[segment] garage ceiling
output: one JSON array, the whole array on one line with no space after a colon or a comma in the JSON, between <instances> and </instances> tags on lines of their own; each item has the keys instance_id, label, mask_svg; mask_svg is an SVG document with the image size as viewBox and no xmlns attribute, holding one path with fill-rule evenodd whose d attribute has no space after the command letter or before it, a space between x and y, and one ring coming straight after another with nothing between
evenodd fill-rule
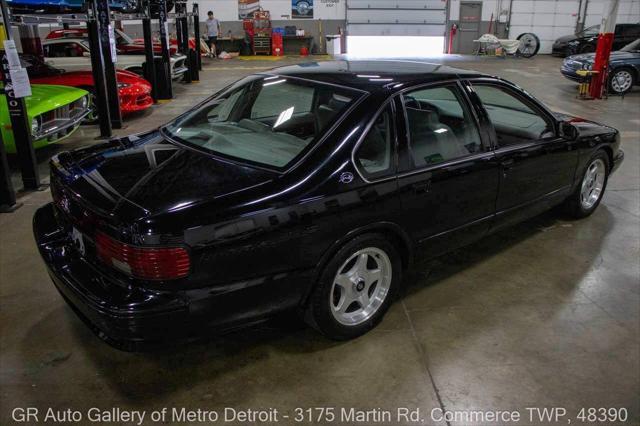
<instances>
[{"instance_id":1,"label":"garage ceiling","mask_svg":"<svg viewBox=\"0 0 640 426\"><path fill-rule=\"evenodd\" d=\"M446 2L439 0L398 0L394 1L376 0L346 0L347 33L351 36L444 36L446 27Z\"/></svg>"}]
</instances>

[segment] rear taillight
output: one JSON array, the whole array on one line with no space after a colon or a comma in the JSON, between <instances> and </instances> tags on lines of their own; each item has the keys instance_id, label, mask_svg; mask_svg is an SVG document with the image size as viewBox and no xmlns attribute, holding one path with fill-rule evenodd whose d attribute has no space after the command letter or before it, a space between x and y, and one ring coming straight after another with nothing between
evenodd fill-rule
<instances>
[{"instance_id":1,"label":"rear taillight","mask_svg":"<svg viewBox=\"0 0 640 426\"><path fill-rule=\"evenodd\" d=\"M190 264L189 254L184 248L176 247L154 247L144 248L129 245L118 241L101 232L97 232L95 239L97 256L102 262L136 278L148 280L169 280L183 278L189 274Z\"/></svg>"}]
</instances>

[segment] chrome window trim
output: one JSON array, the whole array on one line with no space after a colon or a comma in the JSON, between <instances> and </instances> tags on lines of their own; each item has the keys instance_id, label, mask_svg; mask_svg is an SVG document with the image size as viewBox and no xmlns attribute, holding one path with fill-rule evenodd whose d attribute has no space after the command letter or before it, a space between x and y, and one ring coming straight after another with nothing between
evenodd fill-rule
<instances>
[{"instance_id":1,"label":"chrome window trim","mask_svg":"<svg viewBox=\"0 0 640 426\"><path fill-rule=\"evenodd\" d=\"M395 114L392 114L394 129L393 128L394 136L394 162L395 170L391 170L390 176L385 176L375 179L370 180L364 176L355 160L355 154L369 132L374 123L377 118L389 104L393 104L396 97L399 96L399 93L395 93L384 101L380 107L376 111L371 120L366 125L353 148L351 152L351 163L362 180L368 184L382 182L391 179L397 178L398 138L397 123L395 118ZM392 105L392 111L394 112Z\"/></svg>"}]
</instances>

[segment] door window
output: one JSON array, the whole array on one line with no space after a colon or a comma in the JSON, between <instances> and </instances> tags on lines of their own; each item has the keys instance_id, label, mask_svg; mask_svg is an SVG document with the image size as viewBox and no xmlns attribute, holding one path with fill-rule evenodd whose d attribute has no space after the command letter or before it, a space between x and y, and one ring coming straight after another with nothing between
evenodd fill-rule
<instances>
[{"instance_id":1,"label":"door window","mask_svg":"<svg viewBox=\"0 0 640 426\"><path fill-rule=\"evenodd\" d=\"M477 153L483 150L479 133L475 123L459 91L455 85L441 87L421 89L409 92L404 95L404 99L412 156L416 167L431 165Z\"/></svg>"},{"instance_id":2,"label":"door window","mask_svg":"<svg viewBox=\"0 0 640 426\"><path fill-rule=\"evenodd\" d=\"M82 57L85 50L79 43L71 42L66 43L57 43L51 44L44 46L44 53L46 57Z\"/></svg>"},{"instance_id":3,"label":"door window","mask_svg":"<svg viewBox=\"0 0 640 426\"><path fill-rule=\"evenodd\" d=\"M357 166L364 175L369 178L377 178L389 174L392 170L394 160L393 155L394 151L393 146L392 130L393 116L391 107L387 106L376 118L373 124L356 152L354 158Z\"/></svg>"},{"instance_id":4,"label":"door window","mask_svg":"<svg viewBox=\"0 0 640 426\"><path fill-rule=\"evenodd\" d=\"M507 89L499 86L474 84L474 88L489 116L495 130L498 146L501 147L534 141L553 137L553 126L534 105L514 95Z\"/></svg>"}]
</instances>

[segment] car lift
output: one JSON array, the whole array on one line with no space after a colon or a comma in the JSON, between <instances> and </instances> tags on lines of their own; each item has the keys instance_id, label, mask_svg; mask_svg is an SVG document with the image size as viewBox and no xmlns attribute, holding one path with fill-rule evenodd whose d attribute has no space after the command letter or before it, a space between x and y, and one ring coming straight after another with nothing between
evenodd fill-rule
<instances>
[{"instance_id":1,"label":"car lift","mask_svg":"<svg viewBox=\"0 0 640 426\"><path fill-rule=\"evenodd\" d=\"M161 58L155 58L151 29L151 10L150 0L145 0L143 4L143 13L129 14L114 13L109 10L108 0L89 0L87 13L71 14L12 14L7 5L6 0L0 0L3 23L4 40L12 40L12 26L37 25L44 22L63 24L67 28L69 24L86 22L91 53L91 63L96 94L95 103L99 116L100 138L111 138L112 128L122 128L122 120L119 106L116 73L112 51L115 43L111 21L142 20L146 59L144 74L146 79L151 83L154 102L173 97L172 82L170 70L170 56L167 18L175 18L180 50L187 54L188 73L185 79L187 83L198 80L198 71L201 67L200 57L188 47L188 17L193 18L196 41L199 41L199 22L198 5L193 3L193 13L186 13L186 2L176 3L176 14L167 14L165 0L154 0L154 5L158 7L158 21L160 41L162 47ZM12 90L5 90L24 189L30 191L42 188L38 171L24 98L15 98ZM16 194L11 179L4 143L0 139L0 212L14 211L19 205L16 201ZM0 45L0 56L3 71L2 76L5 89L12 87L4 45ZM155 68L159 65L164 67L159 79Z\"/></svg>"}]
</instances>

